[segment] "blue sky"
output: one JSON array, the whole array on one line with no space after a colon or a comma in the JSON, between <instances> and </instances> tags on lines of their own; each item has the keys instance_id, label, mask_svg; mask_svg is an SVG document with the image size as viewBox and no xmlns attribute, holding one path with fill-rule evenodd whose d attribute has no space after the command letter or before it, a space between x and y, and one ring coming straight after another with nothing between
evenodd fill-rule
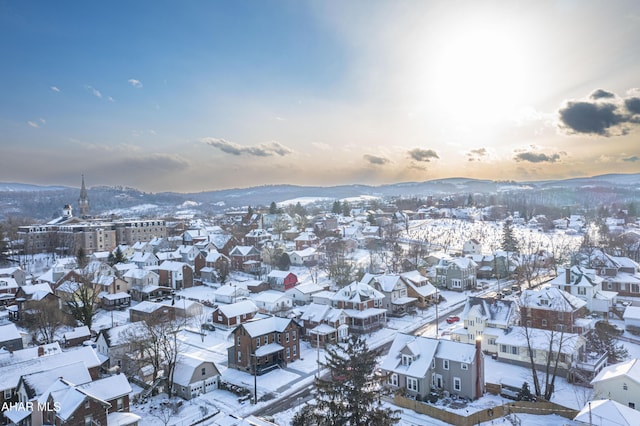
<instances>
[{"instance_id":1,"label":"blue sky","mask_svg":"<svg viewBox=\"0 0 640 426\"><path fill-rule=\"evenodd\" d=\"M448 1L126 1L103 2L0 1L0 145L0 181L76 185L83 173L89 185L126 185L149 191L194 191L284 183L305 185L378 184L459 176L493 179L539 180L639 170L640 67L640 2L630 1L550 1L546 2Z\"/></svg>"}]
</instances>

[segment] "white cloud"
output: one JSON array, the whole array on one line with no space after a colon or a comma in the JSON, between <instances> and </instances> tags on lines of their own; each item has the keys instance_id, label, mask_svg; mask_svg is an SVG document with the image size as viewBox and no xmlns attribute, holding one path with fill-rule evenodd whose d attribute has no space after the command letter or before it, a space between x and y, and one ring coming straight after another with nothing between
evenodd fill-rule
<instances>
[{"instance_id":1,"label":"white cloud","mask_svg":"<svg viewBox=\"0 0 640 426\"><path fill-rule=\"evenodd\" d=\"M46 124L46 120L42 118L39 118L39 120L42 124Z\"/></svg>"},{"instance_id":2,"label":"white cloud","mask_svg":"<svg viewBox=\"0 0 640 426\"><path fill-rule=\"evenodd\" d=\"M38 123L37 123L33 121L27 121L27 124L31 127L35 128L39 128L39 127Z\"/></svg>"},{"instance_id":3,"label":"white cloud","mask_svg":"<svg viewBox=\"0 0 640 426\"><path fill-rule=\"evenodd\" d=\"M102 98L103 97L101 92L93 87L89 85L86 86L86 88L91 94L98 98Z\"/></svg>"},{"instance_id":4,"label":"white cloud","mask_svg":"<svg viewBox=\"0 0 640 426\"><path fill-rule=\"evenodd\" d=\"M110 96L106 99L110 102L115 102L115 99L112 97Z\"/></svg>"},{"instance_id":5,"label":"white cloud","mask_svg":"<svg viewBox=\"0 0 640 426\"><path fill-rule=\"evenodd\" d=\"M135 79L131 78L133 79L129 79L128 82L129 83L135 88L142 88L143 86L143 85L140 80Z\"/></svg>"},{"instance_id":6,"label":"white cloud","mask_svg":"<svg viewBox=\"0 0 640 426\"><path fill-rule=\"evenodd\" d=\"M50 90L54 92L59 93L60 91L60 89L58 87L54 86L50 86Z\"/></svg>"}]
</instances>

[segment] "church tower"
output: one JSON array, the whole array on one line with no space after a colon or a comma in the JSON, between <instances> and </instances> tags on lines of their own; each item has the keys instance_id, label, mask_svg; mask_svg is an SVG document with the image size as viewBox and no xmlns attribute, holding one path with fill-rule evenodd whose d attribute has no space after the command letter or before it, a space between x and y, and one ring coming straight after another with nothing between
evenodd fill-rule
<instances>
[{"instance_id":1,"label":"church tower","mask_svg":"<svg viewBox=\"0 0 640 426\"><path fill-rule=\"evenodd\" d=\"M81 217L88 217L90 214L90 206L84 179L84 175L82 175L82 181L80 193L80 198L78 199L79 215Z\"/></svg>"}]
</instances>

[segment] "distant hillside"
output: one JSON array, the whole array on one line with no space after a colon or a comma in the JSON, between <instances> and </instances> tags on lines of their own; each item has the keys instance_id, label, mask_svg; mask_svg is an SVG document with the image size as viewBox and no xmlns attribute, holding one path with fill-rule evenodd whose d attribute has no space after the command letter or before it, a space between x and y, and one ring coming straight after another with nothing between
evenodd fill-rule
<instances>
[{"instance_id":1,"label":"distant hillside","mask_svg":"<svg viewBox=\"0 0 640 426\"><path fill-rule=\"evenodd\" d=\"M106 213L122 216L141 217L153 217L183 213L207 215L245 206L267 206L272 202L280 203L299 198L333 200L366 196L370 197L439 198L450 195L478 195L498 194L494 201L500 203L500 197L518 197L529 203L547 206L583 206L640 201L640 174L608 174L599 176L561 180L531 181L493 181L460 177L419 182L406 182L379 186L361 185L346 185L327 187L315 186L273 185L192 193L146 193L129 187L92 187L88 189L92 213L98 215ZM61 186L42 186L13 183L0 183L0 220L11 215L22 216L43 220L58 216L66 203L76 208L80 189Z\"/></svg>"}]
</instances>

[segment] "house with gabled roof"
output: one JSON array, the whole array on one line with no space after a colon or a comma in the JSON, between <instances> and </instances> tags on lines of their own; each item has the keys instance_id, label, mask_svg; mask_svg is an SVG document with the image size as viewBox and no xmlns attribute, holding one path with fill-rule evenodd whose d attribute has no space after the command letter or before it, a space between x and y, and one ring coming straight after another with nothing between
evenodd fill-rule
<instances>
[{"instance_id":1,"label":"house with gabled roof","mask_svg":"<svg viewBox=\"0 0 640 426\"><path fill-rule=\"evenodd\" d=\"M463 328L456 332L452 332L452 340L458 341L464 343L474 343L480 337L482 337L481 344L482 350L489 353L498 353L498 347L496 343L497 338L503 334L511 326L519 323L519 311L516 301L505 299L487 298L471 296L467 298L463 311L460 315L463 324Z\"/></svg>"},{"instance_id":2,"label":"house with gabled roof","mask_svg":"<svg viewBox=\"0 0 640 426\"><path fill-rule=\"evenodd\" d=\"M296 250L303 250L307 248L316 247L319 243L319 239L314 232L308 231L304 231L299 234L294 240Z\"/></svg>"},{"instance_id":3,"label":"house with gabled roof","mask_svg":"<svg viewBox=\"0 0 640 426\"><path fill-rule=\"evenodd\" d=\"M4 348L5 350L12 351L23 349L23 343L22 336L14 323L9 323L4 325L0 325L0 348Z\"/></svg>"},{"instance_id":4,"label":"house with gabled roof","mask_svg":"<svg viewBox=\"0 0 640 426\"><path fill-rule=\"evenodd\" d=\"M640 412L618 402L610 399L595 399L588 402L573 419L576 422L580 425L621 426L635 426L640 424Z\"/></svg>"},{"instance_id":5,"label":"house with gabled roof","mask_svg":"<svg viewBox=\"0 0 640 426\"><path fill-rule=\"evenodd\" d=\"M484 392L484 358L480 347L476 345L398 333L395 338L387 355L383 360L380 366L381 370L390 376L385 386L393 390L402 390L420 400L424 398L433 390L462 398L476 399L482 396Z\"/></svg>"},{"instance_id":6,"label":"house with gabled roof","mask_svg":"<svg viewBox=\"0 0 640 426\"><path fill-rule=\"evenodd\" d=\"M228 367L250 372L255 368L257 374L262 374L280 366L283 367L300 358L300 341L301 327L292 319L276 317L267 317L246 322L235 328L232 333L234 344L228 348Z\"/></svg>"},{"instance_id":7,"label":"house with gabled roof","mask_svg":"<svg viewBox=\"0 0 640 426\"><path fill-rule=\"evenodd\" d=\"M268 290L256 294L252 296L252 299L260 311L264 313L273 313L285 311L292 308L293 304L292 299L282 292L274 290Z\"/></svg>"},{"instance_id":8,"label":"house with gabled roof","mask_svg":"<svg viewBox=\"0 0 640 426\"><path fill-rule=\"evenodd\" d=\"M627 361L605 367L592 381L594 398L609 399L636 410L640 410L640 359L635 358Z\"/></svg>"},{"instance_id":9,"label":"house with gabled roof","mask_svg":"<svg viewBox=\"0 0 640 426\"><path fill-rule=\"evenodd\" d=\"M427 277L423 275L417 270L413 270L399 274L407 286L407 295L410 297L415 298L415 306L423 309L435 303L436 303L436 296L437 290L430 282Z\"/></svg>"},{"instance_id":10,"label":"house with gabled roof","mask_svg":"<svg viewBox=\"0 0 640 426\"><path fill-rule=\"evenodd\" d=\"M259 271L261 258L260 251L253 246L235 246L229 253L229 257L231 260L231 267L233 270L244 271L250 273L254 273Z\"/></svg>"},{"instance_id":11,"label":"house with gabled roof","mask_svg":"<svg viewBox=\"0 0 640 426\"><path fill-rule=\"evenodd\" d=\"M586 308L590 311L606 317L610 311L616 304L617 293L612 291L603 290L602 285L604 280L601 276L597 275L596 270L574 265L575 266L558 271L558 275L547 284L561 289L587 302Z\"/></svg>"},{"instance_id":12,"label":"house with gabled roof","mask_svg":"<svg viewBox=\"0 0 640 426\"><path fill-rule=\"evenodd\" d=\"M212 316L212 321L215 325L229 328L230 327L235 327L246 321L253 319L258 311L258 308L254 302L250 300L244 300L230 304L223 304L214 309Z\"/></svg>"},{"instance_id":13,"label":"house with gabled roof","mask_svg":"<svg viewBox=\"0 0 640 426\"><path fill-rule=\"evenodd\" d=\"M249 291L246 287L245 283L241 282L237 282L233 281L221 286L217 289L214 292L215 301L221 303L226 303L228 304L235 303L240 300L245 299L249 296Z\"/></svg>"},{"instance_id":14,"label":"house with gabled roof","mask_svg":"<svg viewBox=\"0 0 640 426\"><path fill-rule=\"evenodd\" d=\"M387 312L391 316L401 316L405 315L413 309L417 298L408 296L408 287L405 280L398 274L383 274L377 275L366 273L361 280L361 282L370 285L375 289L381 292L384 296L382 303Z\"/></svg>"},{"instance_id":15,"label":"house with gabled roof","mask_svg":"<svg viewBox=\"0 0 640 426\"><path fill-rule=\"evenodd\" d=\"M96 350L103 358L107 363L108 368L118 366L126 371L128 366L127 365L128 356L131 351L131 336L144 335L146 331L146 327L144 321L137 321L101 330L96 339Z\"/></svg>"},{"instance_id":16,"label":"house with gabled roof","mask_svg":"<svg viewBox=\"0 0 640 426\"><path fill-rule=\"evenodd\" d=\"M463 257L451 258L443 257L435 267L436 274L435 279L438 286L449 290L460 291L468 290L476 287L477 274L477 264L472 259Z\"/></svg>"},{"instance_id":17,"label":"house with gabled roof","mask_svg":"<svg viewBox=\"0 0 640 426\"><path fill-rule=\"evenodd\" d=\"M295 305L302 305L307 304L312 302L312 298L313 294L320 292L324 290L324 288L317 284L312 282L307 283L303 283L299 284L292 288L284 292L292 299Z\"/></svg>"},{"instance_id":18,"label":"house with gabled roof","mask_svg":"<svg viewBox=\"0 0 640 426\"><path fill-rule=\"evenodd\" d=\"M331 303L333 307L343 309L346 314L349 318L349 331L352 333L366 333L371 332L383 327L386 322L386 315L387 311L383 307L383 303L384 295L366 283L358 282L354 282L337 291L331 298Z\"/></svg>"},{"instance_id":19,"label":"house with gabled roof","mask_svg":"<svg viewBox=\"0 0 640 426\"><path fill-rule=\"evenodd\" d=\"M150 269L155 268L159 265L159 260L157 256L151 251L147 252L136 251L129 261L132 263L136 264L138 268L145 269L145 268Z\"/></svg>"},{"instance_id":20,"label":"house with gabled roof","mask_svg":"<svg viewBox=\"0 0 640 426\"><path fill-rule=\"evenodd\" d=\"M17 267L0 268L0 278L13 278L19 286L23 286L27 284L26 278L27 274L22 268L15 266Z\"/></svg>"},{"instance_id":21,"label":"house with gabled roof","mask_svg":"<svg viewBox=\"0 0 640 426\"><path fill-rule=\"evenodd\" d=\"M298 250L287 252L291 265L296 266L313 266L317 264L318 260L317 249L313 247L308 247L302 250Z\"/></svg>"},{"instance_id":22,"label":"house with gabled roof","mask_svg":"<svg viewBox=\"0 0 640 426\"><path fill-rule=\"evenodd\" d=\"M194 271L192 267L184 262L170 261L163 261L158 267L159 281L159 285L170 287L175 290L178 290L186 288L190 288L194 286Z\"/></svg>"},{"instance_id":23,"label":"house with gabled roof","mask_svg":"<svg viewBox=\"0 0 640 426\"><path fill-rule=\"evenodd\" d=\"M563 330L581 334L587 331L577 320L585 317L587 302L553 286L545 286L537 289L528 289L523 291L519 299L520 311L520 316L525 323L529 327L551 330L552 329L559 331Z\"/></svg>"},{"instance_id":24,"label":"house with gabled roof","mask_svg":"<svg viewBox=\"0 0 640 426\"><path fill-rule=\"evenodd\" d=\"M327 305L311 303L305 306L302 315L298 318L302 326L304 335L307 337L312 346L324 346L327 344L345 340L348 336L348 325L349 319L344 310Z\"/></svg>"},{"instance_id":25,"label":"house with gabled roof","mask_svg":"<svg viewBox=\"0 0 640 426\"><path fill-rule=\"evenodd\" d=\"M272 290L275 290L283 292L289 290L295 286L298 282L298 277L293 273L289 271L273 270L267 275L267 280Z\"/></svg>"},{"instance_id":26,"label":"house with gabled roof","mask_svg":"<svg viewBox=\"0 0 640 426\"><path fill-rule=\"evenodd\" d=\"M111 407L110 403L92 395L78 386L64 379L58 378L38 399L39 404L35 407L45 407L40 413L33 413L37 416L40 415L43 424L48 424L57 426L61 426L65 424L73 424L74 420L78 423L86 425L101 424L107 424L107 415L108 411Z\"/></svg>"},{"instance_id":27,"label":"house with gabled roof","mask_svg":"<svg viewBox=\"0 0 640 426\"><path fill-rule=\"evenodd\" d=\"M176 362L173 379L174 390L177 395L187 400L194 398L200 395L214 390L218 388L220 377L220 373L211 357L201 352L202 353L184 353L180 354Z\"/></svg>"}]
</instances>

